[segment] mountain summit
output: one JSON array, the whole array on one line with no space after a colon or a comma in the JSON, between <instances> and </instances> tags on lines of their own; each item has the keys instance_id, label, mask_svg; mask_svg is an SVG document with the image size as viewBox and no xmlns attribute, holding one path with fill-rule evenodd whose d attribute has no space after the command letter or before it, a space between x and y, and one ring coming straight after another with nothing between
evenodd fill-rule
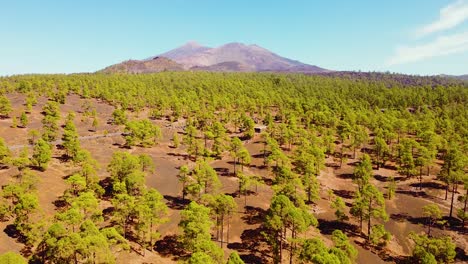
<instances>
[{"instance_id":1,"label":"mountain summit","mask_svg":"<svg viewBox=\"0 0 468 264\"><path fill-rule=\"evenodd\" d=\"M121 69L121 72L127 72L138 73L143 67L135 64L138 62L145 65L159 62L154 58L166 58L181 66L185 70L208 71L237 72L288 72L319 73L328 72L330 71L313 65L307 64L280 56L268 50L257 45L248 45L236 42L230 43L214 48L203 46L195 42L191 41L180 47L142 61L132 61L132 69L128 69L122 70L122 66L118 66L114 65L103 70L105 72L114 72L107 69ZM152 65L152 67L144 67L145 71L140 72L148 72L148 68L160 69L165 68ZM179 69L179 67L173 67L170 69Z\"/></svg>"}]
</instances>

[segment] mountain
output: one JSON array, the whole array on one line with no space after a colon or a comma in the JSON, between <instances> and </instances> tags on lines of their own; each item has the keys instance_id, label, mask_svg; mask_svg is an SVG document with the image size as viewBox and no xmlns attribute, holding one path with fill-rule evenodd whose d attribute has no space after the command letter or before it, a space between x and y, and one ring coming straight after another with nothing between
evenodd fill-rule
<instances>
[{"instance_id":1,"label":"mountain","mask_svg":"<svg viewBox=\"0 0 468 264\"><path fill-rule=\"evenodd\" d=\"M175 61L183 60L183 59L205 51L210 49L210 48L202 46L196 42L192 41L191 41L180 47L167 52L162 54L158 55L159 57L163 57L171 59Z\"/></svg>"},{"instance_id":2,"label":"mountain","mask_svg":"<svg viewBox=\"0 0 468 264\"><path fill-rule=\"evenodd\" d=\"M450 75L442 74L437 76L448 78L462 80L468 81L468 74L464 75Z\"/></svg>"},{"instance_id":3,"label":"mountain","mask_svg":"<svg viewBox=\"0 0 468 264\"><path fill-rule=\"evenodd\" d=\"M143 60L132 60L110 66L100 72L107 73L144 73L159 72L164 70L171 71L189 70L198 71L231 72L287 72L310 73L325 73L331 71L316 66L307 64L280 56L268 50L257 45L248 45L241 43L230 43L214 48L206 47L194 42L188 42L187 44L156 56Z\"/></svg>"},{"instance_id":4,"label":"mountain","mask_svg":"<svg viewBox=\"0 0 468 264\"><path fill-rule=\"evenodd\" d=\"M268 50L257 45L247 45L240 43L230 43L214 48L205 47L196 43L190 42L183 46L157 56L166 57L173 60L182 65L187 69L214 71L267 71L290 72L329 72L319 67L302 63L298 61L282 57Z\"/></svg>"},{"instance_id":5,"label":"mountain","mask_svg":"<svg viewBox=\"0 0 468 264\"><path fill-rule=\"evenodd\" d=\"M104 73L151 73L165 71L183 71L185 67L169 59L162 57L155 57L149 60L129 60L118 64L112 65L100 71Z\"/></svg>"}]
</instances>

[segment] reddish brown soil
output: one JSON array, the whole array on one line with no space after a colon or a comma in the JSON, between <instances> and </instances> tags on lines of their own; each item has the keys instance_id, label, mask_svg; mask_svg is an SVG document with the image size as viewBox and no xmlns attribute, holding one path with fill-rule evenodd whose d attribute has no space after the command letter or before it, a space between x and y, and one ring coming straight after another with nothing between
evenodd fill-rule
<instances>
[{"instance_id":1,"label":"reddish brown soil","mask_svg":"<svg viewBox=\"0 0 468 264\"><path fill-rule=\"evenodd\" d=\"M101 179L107 177L106 167L114 151L129 151L133 153L146 153L152 157L156 166L156 173L147 177L147 185L160 191L167 201L169 208L168 221L160 227L161 238L165 241L172 235L178 234L178 224L182 207L180 203L181 187L176 176L180 166L185 164L194 165L184 155L183 148L177 149L170 148L170 139L174 132L182 132L181 128L173 128L168 121L153 121L160 125L163 131L163 138L157 147L149 148L122 149L121 145L124 141L121 136L101 138L81 141L82 147L90 151L92 155L101 165L99 172ZM376 263L391 262L396 258L410 255L413 246L408 236L411 231L419 233L424 231L421 207L431 202L439 204L446 215L448 211L449 201L444 200L444 190L431 187L424 187L425 196L416 196L416 188L409 185L416 183L417 179L397 181L398 190L395 199L385 202L390 219L385 225L393 237L387 248L383 251L365 249L362 245L365 239L344 228L359 251L357 263ZM223 186L220 191L234 195L238 206L237 212L231 216L228 247L238 250L240 254L248 258L253 263L270 262L271 254L265 244L260 242L261 215L268 208L273 192L268 185L258 187L258 193L249 195L246 199L236 195L238 186L237 178L232 175L233 171L232 161L227 152L222 159L210 163L218 172ZM330 233L324 228L336 219L330 205L328 189L332 189L348 203L352 203L352 196L357 187L347 175L352 173L355 160L351 159L340 169L326 167L318 178L321 185L320 200L313 207L314 214L322 224L317 228L312 228L304 236L320 236L330 245ZM53 203L67 187L63 178L74 171L73 166L54 158L45 172L37 172L41 179L38 186L40 203L45 217L50 218L56 209ZM107 123L114 108L104 103L90 100L97 110L100 124L96 132L91 131L91 120L83 118L80 106L86 101L76 96L69 96L65 105L61 105L62 123L68 111L78 112L75 120L80 136L103 134L105 130L112 132L122 131L123 127L115 126ZM31 129L40 129L42 116L40 112L47 99L41 98L29 116L30 122L27 128L11 128L11 119L0 120L0 134L10 146L27 144L27 132ZM244 168L244 173L261 176L271 180L271 175L263 166L262 150L263 146L260 137L256 137L245 144L253 157L251 165ZM146 251L144 256L132 251L117 253L118 263L176 263L177 259L173 256ZM434 228L434 235L450 235L461 250L468 251L467 237L457 231ZM20 252L23 247L4 232L0 232L0 253L8 251ZM385 179L390 176L400 177L395 170L382 168L373 172L377 177L372 181L385 193ZM23 108L24 96L15 94L8 96L12 102L14 110L12 115L19 116ZM5 184L18 172L14 169L0 170L0 186ZM425 177L425 182L432 181L437 170L437 165L429 177ZM0 222L0 230L4 230L10 222ZM351 217L347 224L358 226L357 221ZM62 154L59 150L55 150L55 158ZM148 116L145 111L138 115L142 117ZM224 245L226 256L231 252ZM326 164L335 162L331 156ZM248 209L243 207L246 201Z\"/></svg>"}]
</instances>

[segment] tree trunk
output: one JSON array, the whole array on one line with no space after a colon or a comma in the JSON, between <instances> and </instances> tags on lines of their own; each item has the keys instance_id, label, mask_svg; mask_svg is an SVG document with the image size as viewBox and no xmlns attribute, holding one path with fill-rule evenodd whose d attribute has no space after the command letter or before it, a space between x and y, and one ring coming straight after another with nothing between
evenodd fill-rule
<instances>
[{"instance_id":1,"label":"tree trunk","mask_svg":"<svg viewBox=\"0 0 468 264\"><path fill-rule=\"evenodd\" d=\"M452 194L451 201L450 210L449 217L452 217L453 209L454 199L456 188L457 183L454 183L452 189Z\"/></svg>"},{"instance_id":2,"label":"tree trunk","mask_svg":"<svg viewBox=\"0 0 468 264\"><path fill-rule=\"evenodd\" d=\"M230 215L228 212L227 219L227 234L226 241L227 243L226 242L227 246L229 244L229 240L230 226Z\"/></svg>"},{"instance_id":3,"label":"tree trunk","mask_svg":"<svg viewBox=\"0 0 468 264\"><path fill-rule=\"evenodd\" d=\"M280 241L279 252L279 263L282 263L282 239L283 232L284 231L280 230L279 243Z\"/></svg>"},{"instance_id":4,"label":"tree trunk","mask_svg":"<svg viewBox=\"0 0 468 264\"><path fill-rule=\"evenodd\" d=\"M183 181L182 197L182 201L185 201L185 181Z\"/></svg>"},{"instance_id":5,"label":"tree trunk","mask_svg":"<svg viewBox=\"0 0 468 264\"><path fill-rule=\"evenodd\" d=\"M236 175L236 158L234 158L234 175Z\"/></svg>"},{"instance_id":6,"label":"tree trunk","mask_svg":"<svg viewBox=\"0 0 468 264\"><path fill-rule=\"evenodd\" d=\"M376 154L377 158L377 170L379 170L380 166L380 156L377 150L377 156Z\"/></svg>"},{"instance_id":7,"label":"tree trunk","mask_svg":"<svg viewBox=\"0 0 468 264\"><path fill-rule=\"evenodd\" d=\"M289 263L291 264L293 263L294 247L295 232L295 228L294 224L293 224L291 232L291 236L292 238L290 248L290 254L289 258L290 256Z\"/></svg>"},{"instance_id":8,"label":"tree trunk","mask_svg":"<svg viewBox=\"0 0 468 264\"><path fill-rule=\"evenodd\" d=\"M342 166L343 160L343 144L344 144L342 140L342 143L340 153L340 167L339 168L343 167Z\"/></svg>"},{"instance_id":9,"label":"tree trunk","mask_svg":"<svg viewBox=\"0 0 468 264\"><path fill-rule=\"evenodd\" d=\"M151 252L153 248L153 244L152 240L153 241L152 239L153 237L151 233L152 233L153 225L153 219L151 219L150 224L150 230L149 234L150 238L150 242Z\"/></svg>"},{"instance_id":10,"label":"tree trunk","mask_svg":"<svg viewBox=\"0 0 468 264\"><path fill-rule=\"evenodd\" d=\"M427 234L429 238L430 235L431 228L432 224L432 220L431 217L429 217L428 222L429 222L428 225L428 233Z\"/></svg>"},{"instance_id":11,"label":"tree trunk","mask_svg":"<svg viewBox=\"0 0 468 264\"><path fill-rule=\"evenodd\" d=\"M447 200L448 196L449 183L447 181L445 191L445 200Z\"/></svg>"},{"instance_id":12,"label":"tree trunk","mask_svg":"<svg viewBox=\"0 0 468 264\"><path fill-rule=\"evenodd\" d=\"M463 217L464 216L462 220L462 225L463 229L465 225L466 213L467 206L468 196L468 190L467 188L465 197L464 202L464 207L463 211L464 213Z\"/></svg>"},{"instance_id":13,"label":"tree trunk","mask_svg":"<svg viewBox=\"0 0 468 264\"><path fill-rule=\"evenodd\" d=\"M370 241L371 227L371 213L372 199L370 199L368 209L369 216L368 217L368 235L367 240Z\"/></svg>"},{"instance_id":14,"label":"tree trunk","mask_svg":"<svg viewBox=\"0 0 468 264\"><path fill-rule=\"evenodd\" d=\"M360 217L360 225L361 233L363 233L363 213L361 210Z\"/></svg>"},{"instance_id":15,"label":"tree trunk","mask_svg":"<svg viewBox=\"0 0 468 264\"><path fill-rule=\"evenodd\" d=\"M220 235L221 239L220 240L221 248L223 248L223 238L224 228L223 230L224 226L224 215L221 215L221 235L220 233L221 237Z\"/></svg>"},{"instance_id":16,"label":"tree trunk","mask_svg":"<svg viewBox=\"0 0 468 264\"><path fill-rule=\"evenodd\" d=\"M219 239L219 235L220 231L219 233L220 229L220 224L218 215L216 215L216 239L220 240Z\"/></svg>"},{"instance_id":17,"label":"tree trunk","mask_svg":"<svg viewBox=\"0 0 468 264\"><path fill-rule=\"evenodd\" d=\"M420 188L418 189L422 190L422 165L420 168L420 174L419 179L420 187L419 185Z\"/></svg>"},{"instance_id":18,"label":"tree trunk","mask_svg":"<svg viewBox=\"0 0 468 264\"><path fill-rule=\"evenodd\" d=\"M246 208L247 204L246 206L247 202L247 194L245 191L244 196L244 208Z\"/></svg>"}]
</instances>

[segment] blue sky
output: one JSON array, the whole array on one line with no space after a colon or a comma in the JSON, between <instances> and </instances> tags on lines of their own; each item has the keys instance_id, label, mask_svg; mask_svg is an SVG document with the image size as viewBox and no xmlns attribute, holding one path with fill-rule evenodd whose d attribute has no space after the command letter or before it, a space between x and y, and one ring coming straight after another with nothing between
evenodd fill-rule
<instances>
[{"instance_id":1,"label":"blue sky","mask_svg":"<svg viewBox=\"0 0 468 264\"><path fill-rule=\"evenodd\" d=\"M424 0L362 1L256 0L217 0L117 1L92 0L70 1L48 0L14 1L0 0L0 75L27 73L64 73L96 71L106 66L128 59L140 59L159 54L193 40L208 46L216 46L229 42L242 42L248 44L257 44L286 57L334 70L386 71L425 75L442 73L451 74L468 74L468 0Z\"/></svg>"}]
</instances>

